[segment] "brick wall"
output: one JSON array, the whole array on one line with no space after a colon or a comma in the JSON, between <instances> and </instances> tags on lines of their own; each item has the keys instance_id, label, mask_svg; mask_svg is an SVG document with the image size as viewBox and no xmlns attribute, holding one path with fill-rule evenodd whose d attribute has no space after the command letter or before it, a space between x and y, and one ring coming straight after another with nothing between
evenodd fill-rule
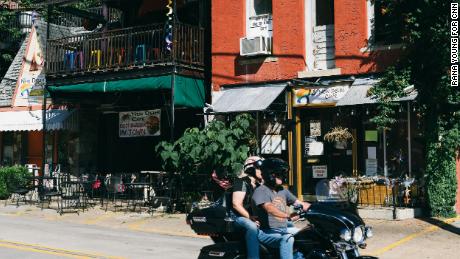
<instances>
[{"instance_id":1,"label":"brick wall","mask_svg":"<svg viewBox=\"0 0 460 259\"><path fill-rule=\"evenodd\" d=\"M244 58L239 56L239 39L245 36L246 27L245 8L245 0L235 0L233 1L217 1L213 3L212 12L212 63L213 71L212 80L215 89L218 89L220 85L224 84L245 83L276 80L291 79L297 77L297 72L303 70L305 66L304 47L304 0L280 1L273 1L273 58L266 60L258 58Z\"/></svg>"},{"instance_id":2,"label":"brick wall","mask_svg":"<svg viewBox=\"0 0 460 259\"><path fill-rule=\"evenodd\" d=\"M335 0L334 4L335 12L335 27L336 67L341 68L342 74L355 74L381 71L394 62L401 53L397 50L391 50L369 51L368 44L368 20L366 0Z\"/></svg>"}]
</instances>

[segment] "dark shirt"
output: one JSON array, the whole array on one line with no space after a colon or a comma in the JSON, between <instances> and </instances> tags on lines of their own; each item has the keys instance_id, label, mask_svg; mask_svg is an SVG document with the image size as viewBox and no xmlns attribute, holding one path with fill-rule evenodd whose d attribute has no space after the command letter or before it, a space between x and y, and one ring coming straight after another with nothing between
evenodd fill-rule
<instances>
[{"instance_id":1,"label":"dark shirt","mask_svg":"<svg viewBox=\"0 0 460 259\"><path fill-rule=\"evenodd\" d=\"M243 200L243 207L251 214L252 209L251 208L251 198L253 194L254 190L254 189L251 183L251 179L247 176L242 178L237 178L234 182L233 186L231 187L233 188L232 192L245 192L245 196ZM238 216L241 216L239 212L235 210L232 205L232 208L233 212Z\"/></svg>"},{"instance_id":2,"label":"dark shirt","mask_svg":"<svg viewBox=\"0 0 460 259\"><path fill-rule=\"evenodd\" d=\"M255 189L252 199L254 203L255 213L258 217L261 224L261 229L286 228L287 226L287 218L282 218L276 217L266 212L267 211L261 206L266 203L271 203L278 209L283 212L287 213L287 205L293 204L297 199L292 193L285 189L278 191L274 191L263 184Z\"/></svg>"}]
</instances>

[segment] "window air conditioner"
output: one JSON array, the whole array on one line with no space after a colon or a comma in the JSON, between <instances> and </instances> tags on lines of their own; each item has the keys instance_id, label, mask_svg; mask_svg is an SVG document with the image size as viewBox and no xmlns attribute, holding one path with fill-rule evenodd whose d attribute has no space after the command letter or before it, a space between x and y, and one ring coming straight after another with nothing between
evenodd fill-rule
<instances>
[{"instance_id":1,"label":"window air conditioner","mask_svg":"<svg viewBox=\"0 0 460 259\"><path fill-rule=\"evenodd\" d=\"M272 38L270 37L258 36L257 37L249 38L240 38L240 55L243 56L270 55L272 52Z\"/></svg>"}]
</instances>

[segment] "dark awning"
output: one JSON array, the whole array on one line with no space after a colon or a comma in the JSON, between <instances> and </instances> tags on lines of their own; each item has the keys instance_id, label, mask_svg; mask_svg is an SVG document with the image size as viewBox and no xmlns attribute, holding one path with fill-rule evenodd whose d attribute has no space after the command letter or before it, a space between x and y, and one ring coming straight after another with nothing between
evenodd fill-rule
<instances>
[{"instance_id":1,"label":"dark awning","mask_svg":"<svg viewBox=\"0 0 460 259\"><path fill-rule=\"evenodd\" d=\"M147 91L166 89L171 89L171 85L172 75L164 75L160 76L131 79L86 83L78 84L55 86L47 86L48 90L53 93L99 93L122 92ZM205 97L204 83L202 79L175 75L174 101L175 105L193 108L200 108L204 107Z\"/></svg>"},{"instance_id":2,"label":"dark awning","mask_svg":"<svg viewBox=\"0 0 460 259\"><path fill-rule=\"evenodd\" d=\"M269 84L254 86L241 86L229 88L215 93L216 98L214 99L212 104L214 112L219 113L241 112L250 111L259 111L266 110L271 103L283 92L287 85L286 82L282 84Z\"/></svg>"}]
</instances>

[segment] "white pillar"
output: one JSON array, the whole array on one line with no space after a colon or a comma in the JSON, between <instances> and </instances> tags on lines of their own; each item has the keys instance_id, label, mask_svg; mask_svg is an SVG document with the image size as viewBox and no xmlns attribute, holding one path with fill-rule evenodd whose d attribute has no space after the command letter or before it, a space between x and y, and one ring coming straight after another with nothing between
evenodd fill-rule
<instances>
[{"instance_id":1,"label":"white pillar","mask_svg":"<svg viewBox=\"0 0 460 259\"><path fill-rule=\"evenodd\" d=\"M412 151L411 146L411 118L410 105L410 101L408 101L407 104L407 109L408 133L408 172L409 177L411 177L412 171L412 159L411 155Z\"/></svg>"}]
</instances>

